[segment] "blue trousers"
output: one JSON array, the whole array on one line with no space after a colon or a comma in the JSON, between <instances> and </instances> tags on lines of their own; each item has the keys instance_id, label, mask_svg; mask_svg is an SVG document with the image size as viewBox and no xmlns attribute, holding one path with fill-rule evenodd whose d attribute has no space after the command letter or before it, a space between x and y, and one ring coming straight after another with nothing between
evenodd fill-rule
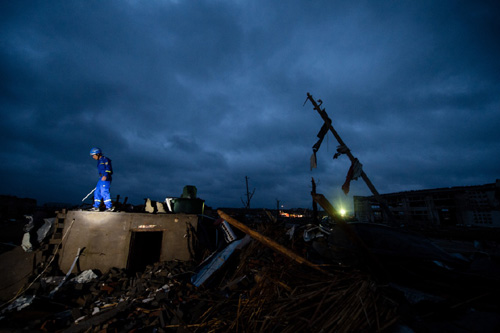
<instances>
[{"instance_id":1,"label":"blue trousers","mask_svg":"<svg viewBox=\"0 0 500 333\"><path fill-rule=\"evenodd\" d=\"M101 200L103 200L106 208L110 208L112 207L112 203L110 193L110 189L111 181L102 181L100 178L98 182L97 181L96 189L94 193L94 207L99 207Z\"/></svg>"}]
</instances>

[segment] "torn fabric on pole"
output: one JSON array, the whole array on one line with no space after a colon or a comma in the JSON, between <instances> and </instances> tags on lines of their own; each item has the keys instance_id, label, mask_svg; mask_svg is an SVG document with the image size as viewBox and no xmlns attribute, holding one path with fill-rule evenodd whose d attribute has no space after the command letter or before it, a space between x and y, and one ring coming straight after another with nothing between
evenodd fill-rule
<instances>
[{"instance_id":1,"label":"torn fabric on pole","mask_svg":"<svg viewBox=\"0 0 500 333\"><path fill-rule=\"evenodd\" d=\"M310 162L311 170L317 167L317 162L316 153L319 149L324 138L330 128L332 122L330 118L327 118L327 121L325 121L317 135L318 139L319 138L317 142L313 145L312 150L313 148L313 153L311 157Z\"/></svg>"},{"instance_id":2,"label":"torn fabric on pole","mask_svg":"<svg viewBox=\"0 0 500 333\"><path fill-rule=\"evenodd\" d=\"M314 151L310 158L310 168L311 170L315 168L317 168L317 163L316 152Z\"/></svg>"},{"instance_id":3,"label":"torn fabric on pole","mask_svg":"<svg viewBox=\"0 0 500 333\"><path fill-rule=\"evenodd\" d=\"M350 187L350 183L352 179L357 180L361 175L363 170L362 169L362 165L357 158L355 159L354 159L348 171L345 182L342 186L342 189L346 196L348 194Z\"/></svg>"},{"instance_id":4,"label":"torn fabric on pole","mask_svg":"<svg viewBox=\"0 0 500 333\"><path fill-rule=\"evenodd\" d=\"M345 145L340 145L338 146L337 147L337 152L333 157L333 159L337 159L340 155L344 154L348 154L346 153L350 151L349 150Z\"/></svg>"}]
</instances>

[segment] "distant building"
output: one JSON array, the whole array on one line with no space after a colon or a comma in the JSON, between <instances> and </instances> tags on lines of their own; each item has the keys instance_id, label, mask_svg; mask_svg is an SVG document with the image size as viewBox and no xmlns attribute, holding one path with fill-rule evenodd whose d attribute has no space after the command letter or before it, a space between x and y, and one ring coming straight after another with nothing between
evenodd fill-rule
<instances>
[{"instance_id":1,"label":"distant building","mask_svg":"<svg viewBox=\"0 0 500 333\"><path fill-rule=\"evenodd\" d=\"M380 195L387 203L397 223L401 224L425 227L452 226L459 225L481 227L500 227L500 178L495 183L482 185L431 189L384 194ZM354 209L356 218L362 222L385 223L386 219L379 203L374 197L354 196Z\"/></svg>"}]
</instances>

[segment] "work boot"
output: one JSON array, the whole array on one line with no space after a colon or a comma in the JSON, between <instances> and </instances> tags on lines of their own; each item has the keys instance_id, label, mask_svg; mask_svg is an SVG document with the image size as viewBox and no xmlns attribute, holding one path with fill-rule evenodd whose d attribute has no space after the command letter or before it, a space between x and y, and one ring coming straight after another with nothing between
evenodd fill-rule
<instances>
[{"instance_id":1,"label":"work boot","mask_svg":"<svg viewBox=\"0 0 500 333\"><path fill-rule=\"evenodd\" d=\"M107 212L115 212L115 207L111 207L109 208L108 208L104 211Z\"/></svg>"},{"instance_id":2,"label":"work boot","mask_svg":"<svg viewBox=\"0 0 500 333\"><path fill-rule=\"evenodd\" d=\"M97 207L93 207L88 210L89 211L99 211L99 208Z\"/></svg>"}]
</instances>

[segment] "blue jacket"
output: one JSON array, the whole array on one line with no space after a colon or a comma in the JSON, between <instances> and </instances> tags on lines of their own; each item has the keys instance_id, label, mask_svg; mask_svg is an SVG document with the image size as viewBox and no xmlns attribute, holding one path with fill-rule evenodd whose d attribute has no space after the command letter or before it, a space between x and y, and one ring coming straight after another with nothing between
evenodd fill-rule
<instances>
[{"instance_id":1,"label":"blue jacket","mask_svg":"<svg viewBox=\"0 0 500 333\"><path fill-rule=\"evenodd\" d=\"M100 178L104 176L108 177L107 178L106 181L111 181L111 176L113 173L111 161L110 159L104 156L101 156L97 161L97 167L99 175Z\"/></svg>"}]
</instances>

